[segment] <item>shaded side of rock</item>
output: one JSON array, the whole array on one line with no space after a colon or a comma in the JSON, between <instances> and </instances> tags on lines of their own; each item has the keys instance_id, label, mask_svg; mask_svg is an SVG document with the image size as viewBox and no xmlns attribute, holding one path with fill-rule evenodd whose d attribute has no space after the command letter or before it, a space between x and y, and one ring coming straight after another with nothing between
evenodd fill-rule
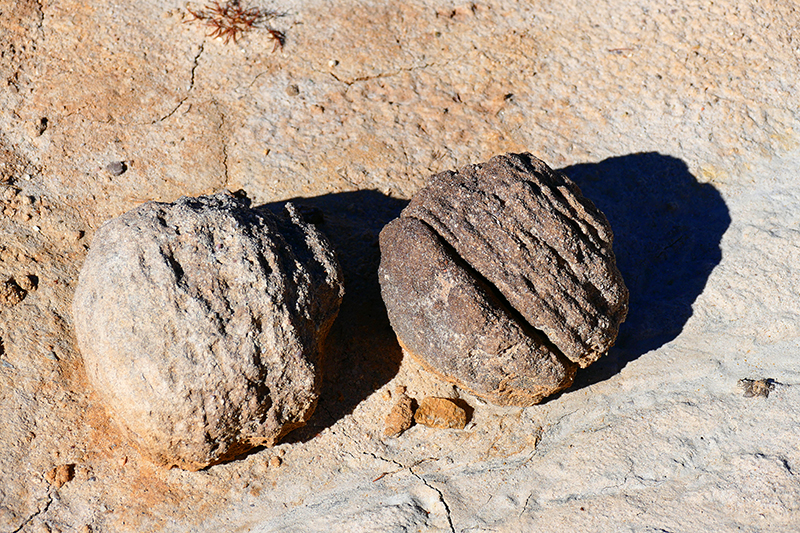
<instances>
[{"instance_id":1,"label":"shaded side of rock","mask_svg":"<svg viewBox=\"0 0 800 533\"><path fill-rule=\"evenodd\" d=\"M612 231L606 218L579 190L569 179L528 154L509 154L496 157L484 164L465 167L457 172L445 172L434 176L428 186L415 195L401 216L425 221L472 268L502 295L527 323L544 334L567 358L583 367L592 363L612 346L627 311L628 293L617 267L612 249Z\"/></svg>"},{"instance_id":2,"label":"shaded side of rock","mask_svg":"<svg viewBox=\"0 0 800 533\"><path fill-rule=\"evenodd\" d=\"M571 384L576 366L554 349L542 335L516 317L500 297L424 223L412 218L399 218L387 225L380 234L381 259L379 278L390 321L402 345L428 369L472 392L500 405L531 405Z\"/></svg>"},{"instance_id":3,"label":"shaded side of rock","mask_svg":"<svg viewBox=\"0 0 800 533\"><path fill-rule=\"evenodd\" d=\"M313 411L319 394L322 344L337 314L343 292L342 275L333 253L323 236L289 204L283 218L250 209L249 200L223 192L208 197L182 198L171 204L151 202L104 224L96 234L80 276L73 304L76 332L88 377L114 416L136 445L157 462L194 470L235 456L255 446L274 444L282 435L304 424Z\"/></svg>"}]
</instances>

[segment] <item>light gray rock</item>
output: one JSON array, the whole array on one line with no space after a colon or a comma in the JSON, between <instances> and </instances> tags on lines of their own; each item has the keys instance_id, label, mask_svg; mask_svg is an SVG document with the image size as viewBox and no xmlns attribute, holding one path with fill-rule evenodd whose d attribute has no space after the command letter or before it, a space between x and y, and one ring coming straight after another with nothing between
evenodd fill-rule
<instances>
[{"instance_id":1,"label":"light gray rock","mask_svg":"<svg viewBox=\"0 0 800 533\"><path fill-rule=\"evenodd\" d=\"M276 217L264 210L251 210L249 200L225 192L198 198L184 197L171 204L150 202L104 224L97 232L80 276L73 305L77 337L88 377L114 417L136 445L158 463L195 470L233 457L255 446L273 444L289 431L304 424L315 408L320 386L321 346L337 314L343 291L342 276L336 259L325 239L313 226L304 222L292 204L287 204L285 218Z\"/></svg>"}]
</instances>

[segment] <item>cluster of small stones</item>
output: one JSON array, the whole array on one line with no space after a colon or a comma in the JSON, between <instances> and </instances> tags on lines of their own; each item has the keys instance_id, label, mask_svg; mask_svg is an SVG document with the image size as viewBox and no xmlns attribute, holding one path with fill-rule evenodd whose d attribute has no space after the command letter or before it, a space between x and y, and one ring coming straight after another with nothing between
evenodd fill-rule
<instances>
[{"instance_id":1,"label":"cluster of small stones","mask_svg":"<svg viewBox=\"0 0 800 533\"><path fill-rule=\"evenodd\" d=\"M391 323L403 348L431 371L482 398L500 405L529 406L571 385L576 369L593 363L610 348L627 313L628 293L618 269L612 249L612 231L606 218L569 179L528 154L511 154L494 158L487 163L435 175L428 186L416 194L399 218L386 225L380 236L381 258L379 273L382 294Z\"/></svg>"},{"instance_id":2,"label":"cluster of small stones","mask_svg":"<svg viewBox=\"0 0 800 533\"><path fill-rule=\"evenodd\" d=\"M408 396L403 388L397 388L398 398L385 421L385 436L394 437L398 436L411 427L414 422L431 428L446 429L464 429L468 421L466 410L455 401L449 398L433 397L425 397L415 409L415 401Z\"/></svg>"}]
</instances>

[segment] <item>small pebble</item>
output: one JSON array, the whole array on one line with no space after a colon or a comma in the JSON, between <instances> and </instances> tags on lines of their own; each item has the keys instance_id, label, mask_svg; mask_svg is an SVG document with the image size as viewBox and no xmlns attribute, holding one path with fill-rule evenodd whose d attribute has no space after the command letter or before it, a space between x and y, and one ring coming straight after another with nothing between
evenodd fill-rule
<instances>
[{"instance_id":1,"label":"small pebble","mask_svg":"<svg viewBox=\"0 0 800 533\"><path fill-rule=\"evenodd\" d=\"M75 475L75 464L66 464L58 466L46 474L45 479L57 488L61 487L66 483L72 480Z\"/></svg>"},{"instance_id":2,"label":"small pebble","mask_svg":"<svg viewBox=\"0 0 800 533\"><path fill-rule=\"evenodd\" d=\"M385 426L384 435L393 437L398 436L411 427L414 418L413 401L409 396L405 394L405 387L398 387L396 391L398 396L398 399L385 421Z\"/></svg>"},{"instance_id":3,"label":"small pebble","mask_svg":"<svg viewBox=\"0 0 800 533\"><path fill-rule=\"evenodd\" d=\"M84 233L83 231L75 230L72 230L65 232L65 238L73 242L77 242L78 241L83 237Z\"/></svg>"},{"instance_id":4,"label":"small pebble","mask_svg":"<svg viewBox=\"0 0 800 533\"><path fill-rule=\"evenodd\" d=\"M286 94L290 96L298 96L300 92L299 87L297 84L290 84L286 89Z\"/></svg>"},{"instance_id":5,"label":"small pebble","mask_svg":"<svg viewBox=\"0 0 800 533\"><path fill-rule=\"evenodd\" d=\"M127 165L125 161L117 161L109 163L106 167L106 170L111 174L115 176L119 176L123 174L128 169Z\"/></svg>"},{"instance_id":6,"label":"small pebble","mask_svg":"<svg viewBox=\"0 0 800 533\"><path fill-rule=\"evenodd\" d=\"M8 280L0 283L0 305L10 307L19 303L25 298L27 292L19 286L14 278L9 278Z\"/></svg>"},{"instance_id":7,"label":"small pebble","mask_svg":"<svg viewBox=\"0 0 800 533\"><path fill-rule=\"evenodd\" d=\"M427 397L421 403L414 416L414 420L419 424L434 428L451 429L463 429L466 425L466 411L452 400L447 398Z\"/></svg>"},{"instance_id":8,"label":"small pebble","mask_svg":"<svg viewBox=\"0 0 800 533\"><path fill-rule=\"evenodd\" d=\"M26 291L30 292L36 288L38 284L38 278L34 275L30 274L26 274L21 276L16 280L19 287Z\"/></svg>"},{"instance_id":9,"label":"small pebble","mask_svg":"<svg viewBox=\"0 0 800 533\"><path fill-rule=\"evenodd\" d=\"M272 456L269 463L271 467L276 468L281 466L282 462L281 458L275 455L273 456Z\"/></svg>"},{"instance_id":10,"label":"small pebble","mask_svg":"<svg viewBox=\"0 0 800 533\"><path fill-rule=\"evenodd\" d=\"M744 397L754 397L758 396L767 398L772 390L775 388L775 380L768 378L764 378L756 380L752 379L745 379L747 378L739 380L738 384L744 389Z\"/></svg>"}]
</instances>

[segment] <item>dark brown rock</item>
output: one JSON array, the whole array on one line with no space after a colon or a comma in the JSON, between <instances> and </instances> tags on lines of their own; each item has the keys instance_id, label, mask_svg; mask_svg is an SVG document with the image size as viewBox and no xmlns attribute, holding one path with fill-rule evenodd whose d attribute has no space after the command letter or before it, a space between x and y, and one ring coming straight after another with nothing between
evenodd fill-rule
<instances>
[{"instance_id":1,"label":"dark brown rock","mask_svg":"<svg viewBox=\"0 0 800 533\"><path fill-rule=\"evenodd\" d=\"M532 405L550 394L571 385L576 366L551 348L544 337L523 322L516 320L501 300L427 225L413 218L399 218L386 226L380 236L382 254L380 273L381 288L391 322L403 346L419 358L426 367L472 392L500 405Z\"/></svg>"},{"instance_id":2,"label":"dark brown rock","mask_svg":"<svg viewBox=\"0 0 800 533\"><path fill-rule=\"evenodd\" d=\"M619 325L626 317L628 294L615 263L612 247L612 231L605 217L569 179L531 156L511 154L494 158L485 164L465 167L457 173L445 172L434 177L431 184L418 193L403 212L403 216L416 218L426 223L450 245L476 271L503 294L513 308L532 326L541 331L572 361L586 367L606 352L616 339Z\"/></svg>"},{"instance_id":3,"label":"dark brown rock","mask_svg":"<svg viewBox=\"0 0 800 533\"><path fill-rule=\"evenodd\" d=\"M628 292L616 267L612 246L612 231L605 217L569 179L527 154L512 154L493 158L490 162L434 176L429 186L420 191L398 218L381 232L381 288L391 322L402 344L428 367L472 391L500 404L529 405L571 384L576 365L587 366L609 350L627 313Z\"/></svg>"}]
</instances>

